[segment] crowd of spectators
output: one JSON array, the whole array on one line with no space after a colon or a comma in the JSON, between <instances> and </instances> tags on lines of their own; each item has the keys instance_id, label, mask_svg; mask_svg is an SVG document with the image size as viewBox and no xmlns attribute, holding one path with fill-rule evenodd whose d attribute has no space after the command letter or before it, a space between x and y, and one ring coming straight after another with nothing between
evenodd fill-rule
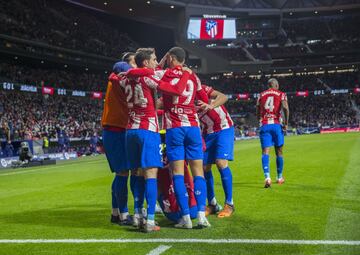
<instances>
[{"instance_id":1,"label":"crowd of spectators","mask_svg":"<svg viewBox=\"0 0 360 255\"><path fill-rule=\"evenodd\" d=\"M328 95L304 97L298 97L292 96L288 97L290 112L290 127L295 128L319 128L340 127L355 126L359 127L360 123L360 95L355 96L343 95ZM252 99L253 100L239 101L231 101L226 104L227 108L233 116L234 121L237 126L244 130L255 129L259 126L256 117L256 100Z\"/></svg>"},{"instance_id":2,"label":"crowd of spectators","mask_svg":"<svg viewBox=\"0 0 360 255\"><path fill-rule=\"evenodd\" d=\"M345 73L340 73L309 75L310 74L276 77L279 82L281 91L292 92L308 90L310 91L319 90L344 89L345 88L352 89L360 86L360 72L343 72ZM231 76L225 76L220 74L216 75L201 76L202 80L207 84L226 94L249 93L257 93L267 89L267 85L268 77L262 76L259 78L252 78L243 74L234 74Z\"/></svg>"},{"instance_id":3,"label":"crowd of spectators","mask_svg":"<svg viewBox=\"0 0 360 255\"><path fill-rule=\"evenodd\" d=\"M60 139L58 137L73 138L89 138L95 133L100 132L100 121L102 110L102 102L99 100L95 100L88 98L84 98L60 96L44 96L40 94L18 92L0 91L0 99L2 111L0 121L1 123L0 138L4 139L17 140L40 139L44 137ZM7 132L9 132L10 137L7 137Z\"/></svg>"},{"instance_id":4,"label":"crowd of spectators","mask_svg":"<svg viewBox=\"0 0 360 255\"><path fill-rule=\"evenodd\" d=\"M95 133L101 133L100 121L102 109L102 100L95 100L88 97L84 98L65 96L44 96L39 93L29 93L14 91L0 91L0 111L1 115L0 122L0 135L2 139L18 140L27 139L38 139L45 137L58 139L63 136L70 138L89 138ZM349 94L339 95L325 94L320 96L298 97L290 93L288 97L291 111L291 125L296 126L326 126L349 125L359 123L355 110L360 104L360 95L353 95L353 102ZM340 73L315 76L309 75L278 78L282 90L288 92L305 89L330 89L353 88L357 83L358 73ZM215 80L208 84L227 94L249 92L259 92L266 89L266 78L257 79L246 77L232 78L232 82L227 81ZM226 104L230 113L244 119L255 114L255 98L251 95L249 100L231 100ZM317 79L321 79L322 83L318 84ZM9 139L6 135L9 130Z\"/></svg>"},{"instance_id":5,"label":"crowd of spectators","mask_svg":"<svg viewBox=\"0 0 360 255\"><path fill-rule=\"evenodd\" d=\"M21 38L45 43L50 45L112 57L118 57L122 52L136 49L137 45L127 34L122 32L104 20L100 16L95 13L91 14L83 8L77 8L70 4L63 1L49 0L35 0L31 1L21 0L0 1L0 34L4 34ZM97 15L95 19L93 15Z\"/></svg>"},{"instance_id":6,"label":"crowd of spectators","mask_svg":"<svg viewBox=\"0 0 360 255\"><path fill-rule=\"evenodd\" d=\"M20 83L39 86L43 85L56 88L62 88L75 90L94 91L105 91L108 74L104 73L78 72L72 70L68 70L64 68L60 69L51 69L37 68L21 65L16 65L4 63L0 63L0 81L6 81L16 83Z\"/></svg>"}]
</instances>

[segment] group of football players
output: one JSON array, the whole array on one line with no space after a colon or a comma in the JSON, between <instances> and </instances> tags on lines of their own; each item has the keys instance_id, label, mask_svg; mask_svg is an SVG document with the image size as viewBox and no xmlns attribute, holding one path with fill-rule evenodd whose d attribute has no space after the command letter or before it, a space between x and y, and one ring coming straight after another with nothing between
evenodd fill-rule
<instances>
[{"instance_id":1,"label":"group of football players","mask_svg":"<svg viewBox=\"0 0 360 255\"><path fill-rule=\"evenodd\" d=\"M197 218L197 228L211 227L207 215L216 213L218 218L229 217L234 213L234 204L232 194L232 175L228 162L233 160L234 134L233 122L224 105L228 96L202 83L195 73L185 65L186 52L180 47L172 47L158 63L154 48L140 48L134 53L129 52L124 54L121 61L115 64L108 82L102 119L104 148L111 170L115 175L112 185L112 209L111 222L115 223L135 226L146 232L160 231L159 227L155 220L157 201L167 218L175 222L175 228L193 229L191 218ZM278 90L278 82L274 79L269 80L270 89L260 94L257 107L262 125L260 135L263 151L262 159L265 178L265 187L272 186L269 171L269 147L275 145L278 165L278 183L282 184L285 180L282 176L283 160L282 156L283 134L282 127L285 131L288 119L288 108L285 94ZM218 169L220 174L225 196L225 202L223 207L215 200L214 181L211 168L214 163ZM130 218L128 210L128 189L127 184L130 173L130 188L134 198L134 215ZM285 109L284 125L281 126L280 109ZM143 209L144 199L146 199L147 209ZM158 123L161 115L162 122Z\"/></svg>"}]
</instances>

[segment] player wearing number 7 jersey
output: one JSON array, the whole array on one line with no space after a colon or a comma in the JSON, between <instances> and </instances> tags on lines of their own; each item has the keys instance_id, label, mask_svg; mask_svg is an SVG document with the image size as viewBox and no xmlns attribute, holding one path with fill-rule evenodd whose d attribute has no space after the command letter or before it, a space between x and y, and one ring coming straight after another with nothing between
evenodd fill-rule
<instances>
[{"instance_id":1,"label":"player wearing number 7 jersey","mask_svg":"<svg viewBox=\"0 0 360 255\"><path fill-rule=\"evenodd\" d=\"M260 138L262 149L262 165L265 178L265 188L271 187L271 182L269 164L269 153L270 147L274 146L276 154L277 176L277 183L280 184L284 183L284 179L282 175L283 169L283 158L282 149L284 142L284 132L286 132L289 118L289 110L286 93L280 91L278 81L272 77L268 82L269 89L260 93L257 103L257 113L260 123ZM285 113L282 119L282 109Z\"/></svg>"},{"instance_id":2,"label":"player wearing number 7 jersey","mask_svg":"<svg viewBox=\"0 0 360 255\"><path fill-rule=\"evenodd\" d=\"M136 169L140 168L143 172L145 179L145 195L147 202L147 220L144 228L145 232L157 231L161 229L155 225L155 208L157 196L157 173L158 167L162 167L160 148L161 140L158 131L158 123L155 105L154 95L157 90L173 95L181 95L185 89L186 84L191 73L190 69L185 70L177 83L172 85L163 81L154 79L151 75L147 75L134 78L131 77L131 73L138 71L135 69L129 71L126 78L121 80L120 84L125 91L128 109L128 122L126 139L127 147L127 157L130 169ZM156 56L153 48L139 49L135 55L135 60L138 67L154 70L157 65Z\"/></svg>"}]
</instances>

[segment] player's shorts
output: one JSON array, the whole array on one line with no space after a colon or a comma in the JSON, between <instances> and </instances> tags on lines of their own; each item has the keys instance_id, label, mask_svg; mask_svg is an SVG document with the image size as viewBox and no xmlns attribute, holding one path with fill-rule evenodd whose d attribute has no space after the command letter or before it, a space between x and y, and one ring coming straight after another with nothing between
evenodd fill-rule
<instances>
[{"instance_id":1,"label":"player's shorts","mask_svg":"<svg viewBox=\"0 0 360 255\"><path fill-rule=\"evenodd\" d=\"M160 134L156 132L151 131L142 129L129 129L126 136L127 152L128 164L131 169L144 168L159 167L163 167L161 159L161 141Z\"/></svg>"},{"instance_id":2,"label":"player's shorts","mask_svg":"<svg viewBox=\"0 0 360 255\"><path fill-rule=\"evenodd\" d=\"M260 129L260 139L262 148L265 148L274 146L279 147L283 146L284 142L284 135L282 130L282 126L279 124L265 124L267 125L263 125Z\"/></svg>"},{"instance_id":3,"label":"player's shorts","mask_svg":"<svg viewBox=\"0 0 360 255\"><path fill-rule=\"evenodd\" d=\"M220 131L205 135L204 138L206 145L206 150L204 153L204 164L215 164L217 159L222 159L232 161L233 159L234 137L234 127L231 127Z\"/></svg>"},{"instance_id":4,"label":"player's shorts","mask_svg":"<svg viewBox=\"0 0 360 255\"><path fill-rule=\"evenodd\" d=\"M201 132L199 127L179 127L167 129L166 136L166 144L167 156L169 161L184 160L198 160L203 159L202 142Z\"/></svg>"},{"instance_id":5,"label":"player's shorts","mask_svg":"<svg viewBox=\"0 0 360 255\"><path fill-rule=\"evenodd\" d=\"M160 197L159 195L158 202L165 216L166 217L171 221L178 223L182 216L180 211L176 212L165 212L165 207L163 203L163 199L161 199L161 195ZM195 206L189 207L190 215L191 219L193 219L197 218L197 216L198 210L196 204Z\"/></svg>"},{"instance_id":6,"label":"player's shorts","mask_svg":"<svg viewBox=\"0 0 360 255\"><path fill-rule=\"evenodd\" d=\"M105 150L105 154L107 158L111 171L116 173L127 170L129 169L127 164L126 149L126 131L112 131L106 130L104 129L102 134L103 138L103 145Z\"/></svg>"}]
</instances>

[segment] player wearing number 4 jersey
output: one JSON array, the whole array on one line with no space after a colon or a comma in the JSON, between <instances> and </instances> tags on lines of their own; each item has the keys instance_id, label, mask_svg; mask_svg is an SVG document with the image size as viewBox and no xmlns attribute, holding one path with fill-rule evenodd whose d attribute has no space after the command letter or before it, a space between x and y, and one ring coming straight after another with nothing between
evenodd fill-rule
<instances>
[{"instance_id":1,"label":"player wearing number 4 jersey","mask_svg":"<svg viewBox=\"0 0 360 255\"><path fill-rule=\"evenodd\" d=\"M203 161L202 140L199 125L199 121L195 106L195 97L207 103L208 99L206 94L201 87L201 83L197 76L193 73L190 77L187 83L186 89L181 96L177 96L163 95L164 119L165 117L164 126L167 130L166 141L167 154L170 162L170 167L173 173L173 179L176 198L181 210L182 219L174 227L181 228L192 228L192 223L190 217L188 198L189 198L184 182L184 160L188 160L194 179L194 191L198 209L198 227L209 227L210 225L205 216L206 196L206 181L205 181L202 167ZM177 82L182 75L182 69L185 59L185 51L181 48L175 47L170 49L166 56L167 63L170 68L166 70L162 73L162 77L158 77L173 84Z\"/></svg>"},{"instance_id":2,"label":"player wearing number 4 jersey","mask_svg":"<svg viewBox=\"0 0 360 255\"><path fill-rule=\"evenodd\" d=\"M278 81L272 77L268 82L269 89L260 93L257 103L257 113L260 123L260 138L262 150L262 165L265 178L265 188L271 187L271 182L269 164L269 153L270 147L274 146L276 154L277 176L277 183L280 184L284 183L284 179L282 175L283 169L283 160L282 149L284 142L284 132L286 132L289 118L289 110L286 93L280 91ZM284 112L284 118L282 118L281 113L282 109Z\"/></svg>"},{"instance_id":3,"label":"player wearing number 4 jersey","mask_svg":"<svg viewBox=\"0 0 360 255\"><path fill-rule=\"evenodd\" d=\"M127 155L130 169L135 169L139 168L143 170L145 179L145 195L147 202L147 220L144 228L145 232L157 231L161 229L155 225L155 208L157 196L157 173L158 167L162 167L160 151L160 136L158 132L158 122L156 112L154 96L156 90L161 90L164 94L175 95L181 95L185 89L186 84L191 73L190 69L184 70L178 82L172 85L170 83L155 79L150 75L143 76L132 79L130 74L136 71L136 69L128 71L127 78L120 80L120 85L124 88L126 96L129 116L127 135L126 139L127 145ZM145 49L140 49L136 52L135 59L137 66L154 70L157 65L156 57L154 49L147 48Z\"/></svg>"}]
</instances>

